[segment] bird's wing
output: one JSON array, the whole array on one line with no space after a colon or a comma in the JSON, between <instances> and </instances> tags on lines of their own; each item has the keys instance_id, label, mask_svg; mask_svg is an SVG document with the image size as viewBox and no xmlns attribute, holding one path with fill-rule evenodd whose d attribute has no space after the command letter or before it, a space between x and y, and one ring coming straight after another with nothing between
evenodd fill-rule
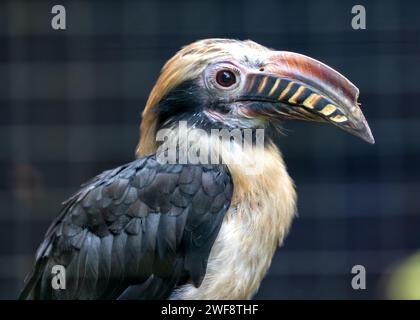
<instances>
[{"instance_id":1,"label":"bird's wing","mask_svg":"<svg viewBox=\"0 0 420 320\"><path fill-rule=\"evenodd\" d=\"M196 286L200 285L205 273L209 254L231 200L233 187L230 174L224 165L160 165L154 156L148 156L113 170L104 172L83 186L81 190L64 204L62 211L47 232L44 240L37 252L35 265L20 298L54 299L147 298L166 298L176 285L190 281ZM61 265L65 267L66 275L66 289L54 290L51 285L53 275L52 270L53 265Z\"/></svg>"}]
</instances>

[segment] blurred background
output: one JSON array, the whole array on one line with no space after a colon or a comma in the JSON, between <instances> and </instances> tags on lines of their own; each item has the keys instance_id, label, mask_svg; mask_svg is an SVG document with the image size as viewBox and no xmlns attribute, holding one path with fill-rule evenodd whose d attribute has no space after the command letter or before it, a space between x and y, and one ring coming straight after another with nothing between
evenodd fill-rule
<instances>
[{"instance_id":1,"label":"blurred background","mask_svg":"<svg viewBox=\"0 0 420 320\"><path fill-rule=\"evenodd\" d=\"M360 88L360 103L376 139L376 144L372 146L333 127L320 124L297 122L286 122L287 135L278 142L297 186L299 214L284 245L277 253L256 297L260 299L366 299L419 297L420 279L420 257L415 255L420 248L420 87L418 79L420 68L420 1L334 1L250 0L245 1L199 0L64 1L14 0L0 3L0 299L15 299L33 262L35 251L51 221L58 213L61 202L78 189L80 184L102 171L133 160L142 108L164 62L182 46L198 39L212 37L250 39L270 47L302 53L322 61L340 71ZM67 31L51 29L51 8L56 4L65 5L67 15ZM367 30L353 30L351 8L358 4L364 5L367 13ZM351 269L355 265L364 265L367 273L366 290L353 290Z\"/></svg>"}]
</instances>

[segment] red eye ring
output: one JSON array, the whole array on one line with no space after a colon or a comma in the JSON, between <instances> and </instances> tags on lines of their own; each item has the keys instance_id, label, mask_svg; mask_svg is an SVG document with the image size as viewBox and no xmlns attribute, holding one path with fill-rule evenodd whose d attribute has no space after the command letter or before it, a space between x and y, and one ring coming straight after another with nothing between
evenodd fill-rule
<instances>
[{"instance_id":1,"label":"red eye ring","mask_svg":"<svg viewBox=\"0 0 420 320\"><path fill-rule=\"evenodd\" d=\"M230 87L236 83L236 78L235 74L231 70L225 69L217 72L216 77L216 81L220 86L225 87L225 88Z\"/></svg>"}]
</instances>

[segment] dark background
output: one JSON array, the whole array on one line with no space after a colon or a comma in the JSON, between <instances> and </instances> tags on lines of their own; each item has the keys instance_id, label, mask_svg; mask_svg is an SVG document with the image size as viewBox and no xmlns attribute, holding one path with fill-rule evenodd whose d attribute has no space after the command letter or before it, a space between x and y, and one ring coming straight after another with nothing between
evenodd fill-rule
<instances>
[{"instance_id":1,"label":"dark background","mask_svg":"<svg viewBox=\"0 0 420 320\"><path fill-rule=\"evenodd\" d=\"M248 38L267 46L306 54L324 62L346 75L361 91L360 102L376 139L376 144L372 146L331 126L299 122L287 122L288 134L278 143L297 186L299 214L283 247L278 252L256 298L281 299L303 298L308 299L330 298L347 299L383 298L389 271L394 264L420 248L420 173L418 169L420 160L420 82L420 1L283 1L277 0L221 1L172 1L17 1L0 3L0 298L15 299L22 286L24 276L30 269L36 249L62 201L77 189L80 184L101 171L133 160L142 108L164 62L182 46L198 39L211 37ZM66 5L67 13L67 31L56 31L51 28L51 9L54 4ZM367 290L353 290L351 286L351 267L358 264L365 266L367 273ZM351 7L362 3L367 11L367 30L351 29Z\"/></svg>"}]
</instances>

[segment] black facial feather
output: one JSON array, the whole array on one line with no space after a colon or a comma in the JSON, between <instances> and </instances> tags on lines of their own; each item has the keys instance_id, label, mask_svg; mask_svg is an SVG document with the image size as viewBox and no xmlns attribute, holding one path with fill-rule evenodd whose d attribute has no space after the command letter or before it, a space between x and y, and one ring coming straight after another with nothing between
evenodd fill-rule
<instances>
[{"instance_id":1,"label":"black facial feather","mask_svg":"<svg viewBox=\"0 0 420 320\"><path fill-rule=\"evenodd\" d=\"M165 127L169 127L175 124L179 121L190 121L193 116L197 117L210 102L210 96L193 80L187 81L179 85L172 90L160 101L155 110L158 114L159 121L158 122L158 129Z\"/></svg>"},{"instance_id":2,"label":"black facial feather","mask_svg":"<svg viewBox=\"0 0 420 320\"><path fill-rule=\"evenodd\" d=\"M205 130L217 127L217 125L202 112L207 109L213 109L223 113L229 112L229 108L221 101L215 100L208 91L199 85L196 80L190 80L179 85L169 92L159 103L154 110L158 113L158 119L157 130L166 127L170 127L178 124L179 121L188 121L189 126L194 126ZM220 128L224 128L224 124L220 123Z\"/></svg>"}]
</instances>

